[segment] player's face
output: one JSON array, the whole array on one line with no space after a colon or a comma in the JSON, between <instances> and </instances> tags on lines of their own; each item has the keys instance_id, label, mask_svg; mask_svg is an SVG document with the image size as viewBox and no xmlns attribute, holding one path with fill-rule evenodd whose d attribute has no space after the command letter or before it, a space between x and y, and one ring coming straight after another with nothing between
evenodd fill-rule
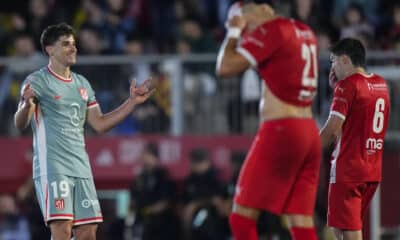
<instances>
[{"instance_id":1,"label":"player's face","mask_svg":"<svg viewBox=\"0 0 400 240\"><path fill-rule=\"evenodd\" d=\"M66 66L70 66L76 63L76 58L77 50L75 40L73 35L64 35L66 36L61 36L49 49L49 53L50 57L55 59L58 62Z\"/></svg>"},{"instance_id":2,"label":"player's face","mask_svg":"<svg viewBox=\"0 0 400 240\"><path fill-rule=\"evenodd\" d=\"M333 70L338 80L340 80L344 78L344 66L343 57L345 56L338 56L333 54L332 53L330 57L331 63L331 67Z\"/></svg>"}]
</instances>

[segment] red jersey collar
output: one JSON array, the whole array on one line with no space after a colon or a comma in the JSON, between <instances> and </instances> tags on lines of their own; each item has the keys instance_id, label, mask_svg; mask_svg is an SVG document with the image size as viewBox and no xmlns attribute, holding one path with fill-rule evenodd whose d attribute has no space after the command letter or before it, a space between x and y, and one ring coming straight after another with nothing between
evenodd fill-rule
<instances>
[{"instance_id":1,"label":"red jersey collar","mask_svg":"<svg viewBox=\"0 0 400 240\"><path fill-rule=\"evenodd\" d=\"M65 78L56 73L51 69L49 65L48 64L47 68L50 73L56 78L59 80L60 80L64 82L72 82L72 74L70 78Z\"/></svg>"}]
</instances>

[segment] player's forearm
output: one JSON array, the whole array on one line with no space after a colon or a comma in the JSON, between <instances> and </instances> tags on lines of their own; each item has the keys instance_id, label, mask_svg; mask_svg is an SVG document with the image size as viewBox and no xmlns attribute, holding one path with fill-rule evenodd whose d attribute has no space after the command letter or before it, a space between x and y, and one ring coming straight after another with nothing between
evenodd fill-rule
<instances>
[{"instance_id":1,"label":"player's forearm","mask_svg":"<svg viewBox=\"0 0 400 240\"><path fill-rule=\"evenodd\" d=\"M327 149L327 148L333 144L337 137L335 133L332 131L328 131L330 130L325 127L322 130L321 128L320 134L321 142L323 150Z\"/></svg>"},{"instance_id":2,"label":"player's forearm","mask_svg":"<svg viewBox=\"0 0 400 240\"><path fill-rule=\"evenodd\" d=\"M99 118L96 122L96 124L93 124L93 127L97 132L102 133L109 131L111 129L124 120L133 110L136 104L135 104L133 100L129 99L126 100L126 101L117 108L111 112L104 114L101 116Z\"/></svg>"},{"instance_id":3,"label":"player's forearm","mask_svg":"<svg viewBox=\"0 0 400 240\"><path fill-rule=\"evenodd\" d=\"M26 128L28 126L32 116L34 108L34 106L29 106L23 105L25 106L20 106L15 114L14 119L14 123L17 128L17 129L22 130Z\"/></svg>"},{"instance_id":4,"label":"player's forearm","mask_svg":"<svg viewBox=\"0 0 400 240\"><path fill-rule=\"evenodd\" d=\"M223 42L220 49L218 54L217 61L216 72L219 77L221 77L225 78L234 76L236 74L235 67L235 54L239 54L235 51L237 44L237 38L228 38L227 36Z\"/></svg>"}]
</instances>

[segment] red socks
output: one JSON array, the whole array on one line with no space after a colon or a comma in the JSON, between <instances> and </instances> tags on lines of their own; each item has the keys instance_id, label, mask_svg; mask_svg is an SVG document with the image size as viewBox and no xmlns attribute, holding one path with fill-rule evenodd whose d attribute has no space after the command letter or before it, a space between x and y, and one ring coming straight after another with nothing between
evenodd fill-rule
<instances>
[{"instance_id":1,"label":"red socks","mask_svg":"<svg viewBox=\"0 0 400 240\"><path fill-rule=\"evenodd\" d=\"M292 240L318 240L315 228L314 227L310 228L304 228L296 227L292 227L290 233L291 231Z\"/></svg>"},{"instance_id":2,"label":"red socks","mask_svg":"<svg viewBox=\"0 0 400 240\"><path fill-rule=\"evenodd\" d=\"M245 217L235 213L230 214L230 225L233 237L234 240L258 240L257 229L257 225L255 220Z\"/></svg>"}]
</instances>

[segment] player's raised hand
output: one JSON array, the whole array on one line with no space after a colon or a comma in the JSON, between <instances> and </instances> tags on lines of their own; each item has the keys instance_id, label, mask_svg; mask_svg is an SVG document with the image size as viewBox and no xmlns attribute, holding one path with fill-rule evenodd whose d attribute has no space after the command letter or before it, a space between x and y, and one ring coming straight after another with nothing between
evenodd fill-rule
<instances>
[{"instance_id":1,"label":"player's raised hand","mask_svg":"<svg viewBox=\"0 0 400 240\"><path fill-rule=\"evenodd\" d=\"M246 26L247 23L246 22L245 18L241 16L234 16L229 20L228 21L227 25L229 29L230 28L240 28L238 29L243 30Z\"/></svg>"},{"instance_id":2,"label":"player's raised hand","mask_svg":"<svg viewBox=\"0 0 400 240\"><path fill-rule=\"evenodd\" d=\"M137 104L143 103L145 101L155 92L155 90L152 85L151 78L150 78L146 80L141 84L140 85L136 85L136 79L134 79L131 81L130 90L130 99L131 99Z\"/></svg>"},{"instance_id":3,"label":"player's raised hand","mask_svg":"<svg viewBox=\"0 0 400 240\"><path fill-rule=\"evenodd\" d=\"M333 68L330 69L329 78L329 84L332 89L334 89L335 88L336 84L338 81L337 77L333 69Z\"/></svg>"},{"instance_id":4,"label":"player's raised hand","mask_svg":"<svg viewBox=\"0 0 400 240\"><path fill-rule=\"evenodd\" d=\"M26 107L28 108L35 104L34 100L35 98L35 94L33 90L31 88L29 83L27 84L26 84L22 91L21 98L22 103L22 107Z\"/></svg>"},{"instance_id":5,"label":"player's raised hand","mask_svg":"<svg viewBox=\"0 0 400 240\"><path fill-rule=\"evenodd\" d=\"M236 2L230 6L228 10L227 20L229 21L231 19L235 16L240 16L242 15L242 11L241 6L242 8L242 3L240 2Z\"/></svg>"}]
</instances>

